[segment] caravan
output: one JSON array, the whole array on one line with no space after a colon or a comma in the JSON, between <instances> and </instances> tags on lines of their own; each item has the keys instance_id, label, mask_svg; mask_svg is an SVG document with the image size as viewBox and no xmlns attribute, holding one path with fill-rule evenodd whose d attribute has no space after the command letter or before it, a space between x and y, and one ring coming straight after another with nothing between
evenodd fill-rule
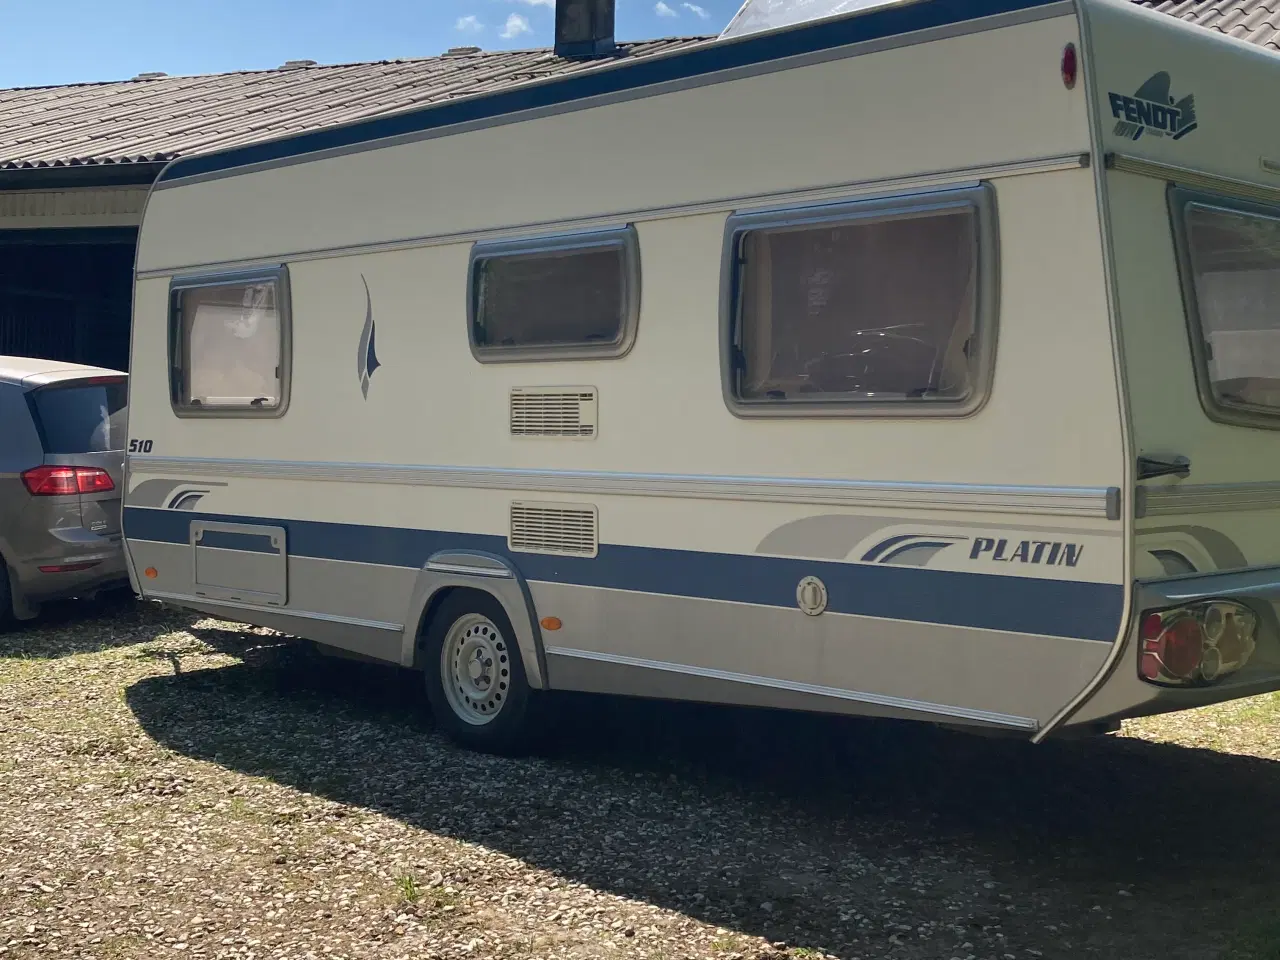
<instances>
[{"instance_id":1,"label":"caravan","mask_svg":"<svg viewBox=\"0 0 1280 960\"><path fill-rule=\"evenodd\" d=\"M1280 128L1263 123L1242 92L1280 89L1278 56L1120 0L893 0L797 23L776 0L751 0L720 39L643 58L609 54L607 3L561 0L558 23L589 28L572 54L599 59L574 73L430 107L175 161L161 175L145 208L137 264L124 525L131 575L141 596L298 635L336 649L420 670L443 728L480 749L514 749L529 732L538 691L564 689L917 719L1043 737L1280 688Z\"/></svg>"}]
</instances>

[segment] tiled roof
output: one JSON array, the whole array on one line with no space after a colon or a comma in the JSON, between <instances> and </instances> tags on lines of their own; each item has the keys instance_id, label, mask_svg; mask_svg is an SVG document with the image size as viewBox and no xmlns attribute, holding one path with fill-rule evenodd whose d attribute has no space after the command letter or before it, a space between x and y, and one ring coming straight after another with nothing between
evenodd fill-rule
<instances>
[{"instance_id":1,"label":"tiled roof","mask_svg":"<svg viewBox=\"0 0 1280 960\"><path fill-rule=\"evenodd\" d=\"M1275 50L1280 50L1280 0L1136 0L1145 7L1180 18L1204 27Z\"/></svg>"},{"instance_id":2,"label":"tiled roof","mask_svg":"<svg viewBox=\"0 0 1280 960\"><path fill-rule=\"evenodd\" d=\"M615 60L567 60L545 49L513 52L464 52L429 58L193 76L164 77L117 82L0 90L0 170L10 170L165 161L177 155L240 145L472 95L491 92L526 82L596 69ZM709 38L675 38L619 45L628 57L646 56L700 44Z\"/></svg>"},{"instance_id":3,"label":"tiled roof","mask_svg":"<svg viewBox=\"0 0 1280 960\"><path fill-rule=\"evenodd\" d=\"M178 155L237 146L472 95L497 91L517 84L601 68L614 60L566 60L545 49L513 52L463 52L428 58L194 76L162 77L117 82L0 90L0 171L95 166L167 161ZM1280 51L1280 0L1135 0L1146 7ZM711 38L671 38L619 46L630 57L642 57L693 46Z\"/></svg>"}]
</instances>

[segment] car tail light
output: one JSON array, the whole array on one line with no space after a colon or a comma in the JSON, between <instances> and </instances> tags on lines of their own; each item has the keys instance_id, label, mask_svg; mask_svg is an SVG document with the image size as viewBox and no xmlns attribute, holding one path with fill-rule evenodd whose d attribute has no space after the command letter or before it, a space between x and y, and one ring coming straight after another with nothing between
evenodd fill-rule
<instances>
[{"instance_id":1,"label":"car tail light","mask_svg":"<svg viewBox=\"0 0 1280 960\"><path fill-rule=\"evenodd\" d=\"M1145 612L1140 622L1140 651L1139 674L1145 681L1167 686L1200 686L1213 683L1244 668L1256 648L1257 615L1245 605L1229 601L1215 600L1200 602L1166 610Z\"/></svg>"},{"instance_id":2,"label":"car tail light","mask_svg":"<svg viewBox=\"0 0 1280 960\"><path fill-rule=\"evenodd\" d=\"M115 485L109 473L102 468L47 465L29 469L21 474L22 480L32 496L55 496L107 492L115 489Z\"/></svg>"},{"instance_id":3,"label":"car tail light","mask_svg":"<svg viewBox=\"0 0 1280 960\"><path fill-rule=\"evenodd\" d=\"M76 467L77 485L80 493L93 493L108 492L115 489L115 485L110 475L106 470L99 468L88 468Z\"/></svg>"},{"instance_id":4,"label":"car tail light","mask_svg":"<svg viewBox=\"0 0 1280 960\"><path fill-rule=\"evenodd\" d=\"M39 571L43 573L54 573L77 572L92 568L102 562L97 560L83 562L66 564L43 566L38 567Z\"/></svg>"}]
</instances>

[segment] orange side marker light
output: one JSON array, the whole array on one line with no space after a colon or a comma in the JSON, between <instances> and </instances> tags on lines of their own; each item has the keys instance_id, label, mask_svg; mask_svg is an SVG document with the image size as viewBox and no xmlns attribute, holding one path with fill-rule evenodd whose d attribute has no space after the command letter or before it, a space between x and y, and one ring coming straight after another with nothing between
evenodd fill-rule
<instances>
[{"instance_id":1,"label":"orange side marker light","mask_svg":"<svg viewBox=\"0 0 1280 960\"><path fill-rule=\"evenodd\" d=\"M562 628L562 622L558 617L549 616L543 618L540 622L542 627L549 631L556 631Z\"/></svg>"},{"instance_id":2,"label":"orange side marker light","mask_svg":"<svg viewBox=\"0 0 1280 960\"><path fill-rule=\"evenodd\" d=\"M150 579L156 579L158 576L158 572L156 568L152 567L149 567L144 570L144 576Z\"/></svg>"}]
</instances>

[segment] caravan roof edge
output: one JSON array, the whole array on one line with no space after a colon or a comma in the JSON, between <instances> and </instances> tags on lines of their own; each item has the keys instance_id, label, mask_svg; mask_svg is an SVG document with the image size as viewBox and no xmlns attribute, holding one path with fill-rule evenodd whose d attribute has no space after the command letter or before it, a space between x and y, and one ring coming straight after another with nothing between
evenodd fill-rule
<instances>
[{"instance_id":1,"label":"caravan roof edge","mask_svg":"<svg viewBox=\"0 0 1280 960\"><path fill-rule=\"evenodd\" d=\"M919 0L913 3L869 10L737 38L708 41L703 45L633 61L622 58L602 69L530 83L505 91L475 96L304 133L175 160L160 174L154 189L229 176L269 166L312 161L341 153L387 145L383 141L424 138L446 128L501 122L504 117L550 110L604 97L622 96L651 88L756 67L791 58L826 53L853 46L967 24L986 30L985 19L1022 14L1035 19L1073 12L1073 0Z\"/></svg>"}]
</instances>

